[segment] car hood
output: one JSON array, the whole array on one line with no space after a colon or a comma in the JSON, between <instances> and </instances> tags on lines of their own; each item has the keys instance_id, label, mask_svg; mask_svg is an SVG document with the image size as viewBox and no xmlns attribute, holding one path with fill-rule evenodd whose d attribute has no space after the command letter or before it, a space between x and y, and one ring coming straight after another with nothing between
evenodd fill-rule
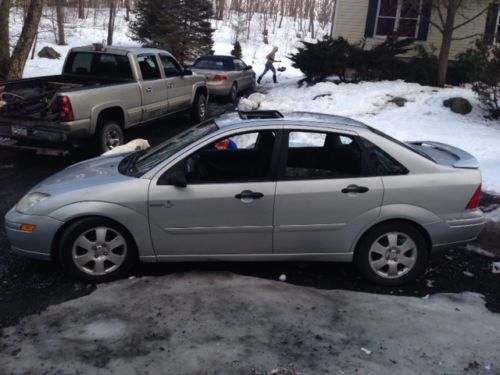
<instances>
[{"instance_id":1,"label":"car hood","mask_svg":"<svg viewBox=\"0 0 500 375\"><path fill-rule=\"evenodd\" d=\"M121 160L130 153L116 155L104 156L91 159L72 165L53 175L47 178L31 189L45 192L49 190L55 193L59 190L68 189L70 185L77 185L79 189L92 186L131 178L123 175L118 171L118 166Z\"/></svg>"}]
</instances>

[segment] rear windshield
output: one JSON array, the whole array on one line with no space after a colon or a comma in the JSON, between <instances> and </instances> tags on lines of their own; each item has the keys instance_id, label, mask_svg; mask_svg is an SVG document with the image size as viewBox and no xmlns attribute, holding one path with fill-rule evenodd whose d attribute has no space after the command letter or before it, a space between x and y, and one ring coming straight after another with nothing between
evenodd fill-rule
<instances>
[{"instance_id":1,"label":"rear windshield","mask_svg":"<svg viewBox=\"0 0 500 375\"><path fill-rule=\"evenodd\" d=\"M102 53L82 52L72 52L69 55L64 68L64 74L72 74L93 76L100 77L128 79L132 79L133 77L129 61L127 56Z\"/></svg>"},{"instance_id":2,"label":"rear windshield","mask_svg":"<svg viewBox=\"0 0 500 375\"><path fill-rule=\"evenodd\" d=\"M234 64L232 60L221 59L211 58L200 58L194 63L193 68L201 69L225 71L234 70Z\"/></svg>"}]
</instances>

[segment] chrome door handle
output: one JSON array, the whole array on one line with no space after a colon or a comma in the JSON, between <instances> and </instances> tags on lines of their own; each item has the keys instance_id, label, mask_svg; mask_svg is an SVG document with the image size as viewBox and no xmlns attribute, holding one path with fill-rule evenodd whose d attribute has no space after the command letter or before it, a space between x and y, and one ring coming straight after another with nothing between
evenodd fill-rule
<instances>
[{"instance_id":1,"label":"chrome door handle","mask_svg":"<svg viewBox=\"0 0 500 375\"><path fill-rule=\"evenodd\" d=\"M151 87L147 87L149 88L146 88L145 92L147 93L151 93L152 92L152 88Z\"/></svg>"}]
</instances>

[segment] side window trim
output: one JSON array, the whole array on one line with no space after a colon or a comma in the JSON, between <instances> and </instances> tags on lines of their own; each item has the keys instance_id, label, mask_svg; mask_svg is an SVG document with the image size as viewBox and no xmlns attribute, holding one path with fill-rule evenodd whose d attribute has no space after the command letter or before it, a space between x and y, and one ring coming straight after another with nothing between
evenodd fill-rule
<instances>
[{"instance_id":1,"label":"side window trim","mask_svg":"<svg viewBox=\"0 0 500 375\"><path fill-rule=\"evenodd\" d=\"M159 64L160 62L158 58L158 55L153 53L144 53L137 55L137 56L139 72L140 72L142 80L145 81L150 81L159 80L164 78L164 75L162 71L164 69L160 69L161 64ZM142 57L153 57L153 59L156 63L156 67L160 76L160 77L145 79L140 65L139 58L141 58Z\"/></svg>"}]
</instances>

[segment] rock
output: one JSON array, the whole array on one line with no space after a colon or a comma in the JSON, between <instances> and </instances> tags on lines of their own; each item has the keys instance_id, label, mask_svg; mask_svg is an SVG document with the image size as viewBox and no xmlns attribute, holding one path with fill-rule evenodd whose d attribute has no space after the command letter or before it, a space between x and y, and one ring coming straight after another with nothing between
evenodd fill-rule
<instances>
[{"instance_id":1,"label":"rock","mask_svg":"<svg viewBox=\"0 0 500 375\"><path fill-rule=\"evenodd\" d=\"M472 110L472 106L468 100L464 98L459 97L455 97L443 101L443 105L446 107L450 108L451 111L464 115L470 113Z\"/></svg>"},{"instance_id":2,"label":"rock","mask_svg":"<svg viewBox=\"0 0 500 375\"><path fill-rule=\"evenodd\" d=\"M397 105L399 107L404 107L406 103L408 100L406 98L400 97L394 97L387 102L389 103L393 103Z\"/></svg>"},{"instance_id":3,"label":"rock","mask_svg":"<svg viewBox=\"0 0 500 375\"><path fill-rule=\"evenodd\" d=\"M315 100L319 98L326 97L330 97L331 95L331 93L328 93L324 94L320 94L313 97L313 100Z\"/></svg>"},{"instance_id":4,"label":"rock","mask_svg":"<svg viewBox=\"0 0 500 375\"><path fill-rule=\"evenodd\" d=\"M57 51L50 47L44 47L39 51L38 56L42 58L55 59L59 59L61 56Z\"/></svg>"}]
</instances>

